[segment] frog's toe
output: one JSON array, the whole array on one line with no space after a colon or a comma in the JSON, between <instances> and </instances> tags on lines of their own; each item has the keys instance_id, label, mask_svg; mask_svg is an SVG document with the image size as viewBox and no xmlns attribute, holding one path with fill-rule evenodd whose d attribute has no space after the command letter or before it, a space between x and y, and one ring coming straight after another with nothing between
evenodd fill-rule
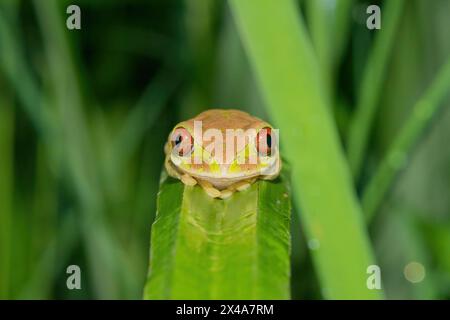
<instances>
[{"instance_id":1,"label":"frog's toe","mask_svg":"<svg viewBox=\"0 0 450 320\"><path fill-rule=\"evenodd\" d=\"M221 191L220 191L217 189L210 183L206 181L199 180L199 184L210 197L216 198L221 196Z\"/></svg>"},{"instance_id":2,"label":"frog's toe","mask_svg":"<svg viewBox=\"0 0 450 320\"><path fill-rule=\"evenodd\" d=\"M226 189L227 190L222 190L221 193L220 198L222 199L226 199L232 196L233 192L234 191L230 190Z\"/></svg>"},{"instance_id":3,"label":"frog's toe","mask_svg":"<svg viewBox=\"0 0 450 320\"><path fill-rule=\"evenodd\" d=\"M211 197L213 198L217 198L221 196L221 192L218 190L214 188L203 188L206 193Z\"/></svg>"},{"instance_id":4,"label":"frog's toe","mask_svg":"<svg viewBox=\"0 0 450 320\"><path fill-rule=\"evenodd\" d=\"M236 191L237 190L240 191L244 191L248 189L251 185L249 182L244 181L239 183L235 186Z\"/></svg>"},{"instance_id":5,"label":"frog's toe","mask_svg":"<svg viewBox=\"0 0 450 320\"><path fill-rule=\"evenodd\" d=\"M183 174L181 177L181 181L186 185L191 186L195 186L197 183L197 181L192 177L186 174Z\"/></svg>"},{"instance_id":6,"label":"frog's toe","mask_svg":"<svg viewBox=\"0 0 450 320\"><path fill-rule=\"evenodd\" d=\"M272 175L261 176L260 179L265 180L273 180L275 179L280 175L277 173Z\"/></svg>"}]
</instances>

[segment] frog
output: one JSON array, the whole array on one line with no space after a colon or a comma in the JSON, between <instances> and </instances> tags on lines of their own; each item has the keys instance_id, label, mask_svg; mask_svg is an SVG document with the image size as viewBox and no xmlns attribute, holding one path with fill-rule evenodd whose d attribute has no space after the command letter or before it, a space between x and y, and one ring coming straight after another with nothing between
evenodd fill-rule
<instances>
[{"instance_id":1,"label":"frog","mask_svg":"<svg viewBox=\"0 0 450 320\"><path fill-rule=\"evenodd\" d=\"M212 198L223 199L229 198L236 192L246 191L254 183L259 180L274 180L279 176L281 168L281 159L278 146L278 132L269 123L240 110L230 109L209 109L188 120L178 123L171 131L164 148L165 154L165 167L168 175L179 180L185 185L191 187L198 185ZM214 132L213 143L205 144L207 133ZM226 161L224 161L224 154L226 150Z\"/></svg>"}]
</instances>

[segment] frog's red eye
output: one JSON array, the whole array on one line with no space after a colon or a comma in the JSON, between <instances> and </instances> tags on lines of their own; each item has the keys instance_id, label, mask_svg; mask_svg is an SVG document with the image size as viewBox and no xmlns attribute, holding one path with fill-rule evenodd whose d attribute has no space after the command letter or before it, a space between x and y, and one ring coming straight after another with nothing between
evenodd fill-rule
<instances>
[{"instance_id":1,"label":"frog's red eye","mask_svg":"<svg viewBox=\"0 0 450 320\"><path fill-rule=\"evenodd\" d=\"M194 141L193 142L193 137L191 135L185 128L179 127L174 130L171 137L171 141L173 152L174 152L180 156L186 156L190 155L193 149Z\"/></svg>"},{"instance_id":2,"label":"frog's red eye","mask_svg":"<svg viewBox=\"0 0 450 320\"><path fill-rule=\"evenodd\" d=\"M258 132L257 136L256 147L259 155L262 156L271 156L272 154L272 133L271 128L267 127L265 127Z\"/></svg>"}]
</instances>

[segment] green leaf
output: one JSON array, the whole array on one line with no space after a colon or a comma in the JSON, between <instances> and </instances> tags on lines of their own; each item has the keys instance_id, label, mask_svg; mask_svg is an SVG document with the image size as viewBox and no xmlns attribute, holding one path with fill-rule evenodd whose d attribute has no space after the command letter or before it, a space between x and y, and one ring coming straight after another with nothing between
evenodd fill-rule
<instances>
[{"instance_id":1,"label":"green leaf","mask_svg":"<svg viewBox=\"0 0 450 320\"><path fill-rule=\"evenodd\" d=\"M386 1L385 8L383 6L384 19L381 30L378 31L373 47L367 62L358 96L357 106L350 127L348 141L348 156L350 164L355 181L358 181L361 171L364 158L366 151L370 133L375 116L385 77L391 52L395 42L396 31L401 19L405 0L397 0L395 1Z\"/></svg>"},{"instance_id":2,"label":"green leaf","mask_svg":"<svg viewBox=\"0 0 450 320\"><path fill-rule=\"evenodd\" d=\"M290 199L285 181L280 178L274 181L258 181L245 191L235 193L231 198L224 200L210 198L200 187L185 187L180 181L164 176L158 197L157 217L152 227L150 265L149 275L144 294L144 299L290 299Z\"/></svg>"},{"instance_id":3,"label":"green leaf","mask_svg":"<svg viewBox=\"0 0 450 320\"><path fill-rule=\"evenodd\" d=\"M382 297L380 291L367 289L367 266L374 264L374 259L362 216L361 209L354 192L351 176L339 140L336 127L330 116L318 70L318 65L301 18L297 13L296 2L289 0L233 0L231 4L249 58L257 77L270 113L280 131L282 150L292 165L292 177L294 196L301 210L301 216L316 265L324 296L333 299L373 299Z\"/></svg>"}]
</instances>

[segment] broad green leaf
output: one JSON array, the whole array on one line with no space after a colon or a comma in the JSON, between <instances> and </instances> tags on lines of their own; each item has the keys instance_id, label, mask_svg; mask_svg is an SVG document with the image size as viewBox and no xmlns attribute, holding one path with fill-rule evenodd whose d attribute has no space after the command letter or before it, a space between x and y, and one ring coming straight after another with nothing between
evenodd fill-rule
<instances>
[{"instance_id":1,"label":"broad green leaf","mask_svg":"<svg viewBox=\"0 0 450 320\"><path fill-rule=\"evenodd\" d=\"M144 294L144 299L290 299L290 199L286 183L280 178L274 181L260 181L253 184L248 190L235 193L231 198L224 200L210 198L200 187L186 187L180 182L169 177L164 177L159 192L156 219L152 227L150 265L149 275Z\"/></svg>"}]
</instances>

